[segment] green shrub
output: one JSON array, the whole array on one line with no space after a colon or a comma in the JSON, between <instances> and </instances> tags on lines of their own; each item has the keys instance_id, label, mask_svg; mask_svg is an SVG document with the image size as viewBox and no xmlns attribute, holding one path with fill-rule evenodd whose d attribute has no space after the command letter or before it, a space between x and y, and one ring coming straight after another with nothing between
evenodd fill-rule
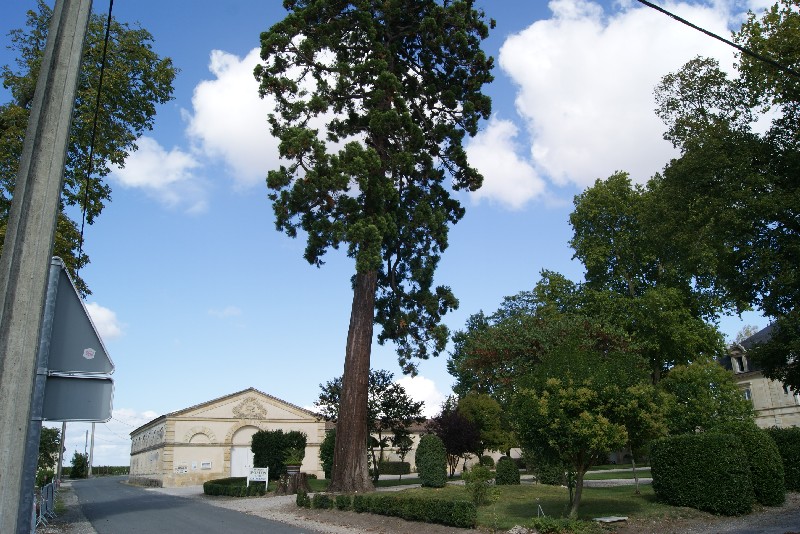
<instances>
[{"instance_id":1,"label":"green shrub","mask_svg":"<svg viewBox=\"0 0 800 534\"><path fill-rule=\"evenodd\" d=\"M800 491L800 427L782 428L773 427L767 430L775 443L782 459L784 469L785 485L787 490L796 492Z\"/></svg>"},{"instance_id":2,"label":"green shrub","mask_svg":"<svg viewBox=\"0 0 800 534\"><path fill-rule=\"evenodd\" d=\"M352 495L341 494L340 495L336 495L335 500L335 505L336 509L340 510L344 510L344 511L352 509Z\"/></svg>"},{"instance_id":3,"label":"green shrub","mask_svg":"<svg viewBox=\"0 0 800 534\"><path fill-rule=\"evenodd\" d=\"M484 455L480 457L479 463L483 466L491 469L495 466L495 462L493 458L488 455Z\"/></svg>"},{"instance_id":4,"label":"green shrub","mask_svg":"<svg viewBox=\"0 0 800 534\"><path fill-rule=\"evenodd\" d=\"M682 435L658 439L652 443L650 456L652 485L658 500L676 506L685 506L723 515L737 515L749 513L752 509L754 496L747 459L740 438L729 434L706 433Z\"/></svg>"},{"instance_id":5,"label":"green shrub","mask_svg":"<svg viewBox=\"0 0 800 534\"><path fill-rule=\"evenodd\" d=\"M380 474L393 475L405 475L410 473L410 462L394 461L384 461L379 463L379 470Z\"/></svg>"},{"instance_id":6,"label":"green shrub","mask_svg":"<svg viewBox=\"0 0 800 534\"><path fill-rule=\"evenodd\" d=\"M333 462L335 450L335 444L336 432L334 428L333 430L327 432L319 448L319 457L325 478L331 480Z\"/></svg>"},{"instance_id":7,"label":"green shrub","mask_svg":"<svg viewBox=\"0 0 800 534\"><path fill-rule=\"evenodd\" d=\"M353 495L353 510L357 512L365 512L401 518L406 520L440 524L462 528L474 528L477 520L477 508L472 502L412 497L388 493L373 493Z\"/></svg>"},{"instance_id":8,"label":"green shrub","mask_svg":"<svg viewBox=\"0 0 800 534\"><path fill-rule=\"evenodd\" d=\"M75 450L72 460L72 468L70 472L70 478L77 479L83 478L87 478L88 474L88 454L82 454L76 451Z\"/></svg>"},{"instance_id":9,"label":"green shrub","mask_svg":"<svg viewBox=\"0 0 800 534\"><path fill-rule=\"evenodd\" d=\"M559 463L538 462L533 467L532 472L539 483L548 485L559 486L563 486L567 484L566 475L567 468Z\"/></svg>"},{"instance_id":10,"label":"green shrub","mask_svg":"<svg viewBox=\"0 0 800 534\"><path fill-rule=\"evenodd\" d=\"M425 434L421 439L415 454L415 462L421 483L423 487L445 487L447 479L447 455L445 447L441 439L437 436L433 434Z\"/></svg>"},{"instance_id":11,"label":"green shrub","mask_svg":"<svg viewBox=\"0 0 800 534\"><path fill-rule=\"evenodd\" d=\"M40 487L44 486L52 481L56 473L51 469L44 468L46 469L38 469L36 473L35 480L35 486Z\"/></svg>"},{"instance_id":12,"label":"green shrub","mask_svg":"<svg viewBox=\"0 0 800 534\"><path fill-rule=\"evenodd\" d=\"M253 462L253 467L269 467L269 480L278 480L286 471L285 460L288 449L300 449L304 451L307 443L306 435L298 431L291 431L286 433L280 430L260 430L253 435L251 449L254 455Z\"/></svg>"},{"instance_id":13,"label":"green shrub","mask_svg":"<svg viewBox=\"0 0 800 534\"><path fill-rule=\"evenodd\" d=\"M785 502L784 466L779 451L774 441L767 432L761 429L752 421L744 422L728 422L714 428L715 432L727 433L737 436L742 442L750 471L750 476L753 487L756 502L766 506L778 506Z\"/></svg>"},{"instance_id":14,"label":"green shrub","mask_svg":"<svg viewBox=\"0 0 800 534\"><path fill-rule=\"evenodd\" d=\"M251 482L248 487L246 477L233 477L229 478L217 479L208 481L203 484L203 490L205 495L220 496L244 497L251 496L261 496L267 494L267 487L265 482Z\"/></svg>"},{"instance_id":15,"label":"green shrub","mask_svg":"<svg viewBox=\"0 0 800 534\"><path fill-rule=\"evenodd\" d=\"M462 478L464 480L467 492L470 494L472 501L476 506L484 505L491 501L492 480L494 476L488 468L479 464L475 464L470 470L463 473Z\"/></svg>"},{"instance_id":16,"label":"green shrub","mask_svg":"<svg viewBox=\"0 0 800 534\"><path fill-rule=\"evenodd\" d=\"M311 502L311 508L316 509L329 509L333 508L333 500L330 495L322 493L317 493L312 496Z\"/></svg>"},{"instance_id":17,"label":"green shrub","mask_svg":"<svg viewBox=\"0 0 800 534\"><path fill-rule=\"evenodd\" d=\"M504 456L497 461L495 483L498 485L520 485L520 474L516 463L511 458Z\"/></svg>"},{"instance_id":18,"label":"green shrub","mask_svg":"<svg viewBox=\"0 0 800 534\"><path fill-rule=\"evenodd\" d=\"M296 496L296 503L298 507L307 508L311 508L311 499L305 491L299 490Z\"/></svg>"},{"instance_id":19,"label":"green shrub","mask_svg":"<svg viewBox=\"0 0 800 534\"><path fill-rule=\"evenodd\" d=\"M352 507L353 511L360 513L369 512L369 503L366 495L362 494L357 494L353 496L352 503Z\"/></svg>"}]
</instances>

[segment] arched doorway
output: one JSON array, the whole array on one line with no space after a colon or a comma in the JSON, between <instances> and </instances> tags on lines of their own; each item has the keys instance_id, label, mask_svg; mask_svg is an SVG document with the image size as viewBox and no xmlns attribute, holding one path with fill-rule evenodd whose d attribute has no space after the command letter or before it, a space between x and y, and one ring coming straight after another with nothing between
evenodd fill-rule
<instances>
[{"instance_id":1,"label":"arched doorway","mask_svg":"<svg viewBox=\"0 0 800 534\"><path fill-rule=\"evenodd\" d=\"M230 458L231 472L230 477L243 477L248 476L253 465L253 454L251 450L251 446L252 436L260 429L255 426L244 426L236 431L233 435L231 441L231 454Z\"/></svg>"}]
</instances>

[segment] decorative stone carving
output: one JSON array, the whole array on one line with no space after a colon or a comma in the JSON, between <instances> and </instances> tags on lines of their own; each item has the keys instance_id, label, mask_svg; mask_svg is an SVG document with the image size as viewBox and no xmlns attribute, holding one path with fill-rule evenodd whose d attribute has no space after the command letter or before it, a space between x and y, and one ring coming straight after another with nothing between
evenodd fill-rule
<instances>
[{"instance_id":1,"label":"decorative stone carving","mask_svg":"<svg viewBox=\"0 0 800 534\"><path fill-rule=\"evenodd\" d=\"M252 397L248 397L239 404L233 408L233 414L238 418L250 420L261 420L266 419L267 412L264 406L259 401Z\"/></svg>"},{"instance_id":2,"label":"decorative stone carving","mask_svg":"<svg viewBox=\"0 0 800 534\"><path fill-rule=\"evenodd\" d=\"M210 442L216 442L216 438L215 434L211 429L206 426L194 426L185 433L183 441L188 443L194 435L199 434L206 435Z\"/></svg>"}]
</instances>

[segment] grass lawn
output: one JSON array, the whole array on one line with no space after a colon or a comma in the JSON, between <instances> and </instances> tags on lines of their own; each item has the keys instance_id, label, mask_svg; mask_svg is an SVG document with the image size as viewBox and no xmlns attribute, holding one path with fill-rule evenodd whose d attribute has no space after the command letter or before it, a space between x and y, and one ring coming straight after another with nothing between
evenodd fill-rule
<instances>
[{"instance_id":1,"label":"grass lawn","mask_svg":"<svg viewBox=\"0 0 800 534\"><path fill-rule=\"evenodd\" d=\"M529 526L532 518L537 517L537 505L541 506L543 513L549 517L566 517L568 510L569 494L566 488L544 485L523 485L519 486L496 486L498 499L493 503L478 508L478 525L486 528L507 530L516 525ZM693 510L673 507L656 502L652 488L648 486L641 487L641 495L635 495L632 486L609 488L584 488L579 514L579 519L590 519L596 517L618 515L634 518L696 517L703 513ZM405 490L401 493L423 497L459 500L470 500L463 486L448 485L444 489L418 488Z\"/></svg>"}]
</instances>

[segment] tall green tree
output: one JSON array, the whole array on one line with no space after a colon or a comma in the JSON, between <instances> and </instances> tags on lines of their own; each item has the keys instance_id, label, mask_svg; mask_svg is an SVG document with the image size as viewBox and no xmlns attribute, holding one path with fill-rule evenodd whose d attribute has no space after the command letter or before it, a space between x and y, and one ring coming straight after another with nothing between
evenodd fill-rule
<instances>
[{"instance_id":1,"label":"tall green tree","mask_svg":"<svg viewBox=\"0 0 800 534\"><path fill-rule=\"evenodd\" d=\"M510 421L506 413L495 399L484 393L470 392L466 395L458 399L457 411L478 429L480 440L478 450L474 451L480 458L486 450L508 452L515 444L515 439L511 427Z\"/></svg>"},{"instance_id":2,"label":"tall green tree","mask_svg":"<svg viewBox=\"0 0 800 534\"><path fill-rule=\"evenodd\" d=\"M367 414L367 428L372 439L367 440L373 460L373 479L377 480L380 474L379 461L383 459L383 451L389 444L393 436L400 435L412 424L424 422L425 418L421 413L425 402L413 400L406 392L403 386L395 382L393 373L385 370L370 370ZM314 404L319 414L328 420L339 422L343 377L338 377L320 386L321 390L318 400ZM376 447L379 452L377 458L375 454Z\"/></svg>"},{"instance_id":3,"label":"tall green tree","mask_svg":"<svg viewBox=\"0 0 800 534\"><path fill-rule=\"evenodd\" d=\"M774 338L751 353L768 377L781 380L787 385L800 388L800 273L796 267L800 246L800 139L800 83L798 77L743 53L737 62L738 78L730 78L713 59L697 58L686 64L680 71L666 75L656 89L657 111L668 127L665 135L680 151L680 156L671 162L654 182L663 204L672 206L674 216L662 219L666 234L690 236L709 264L713 285L743 309L754 306L776 323ZM800 17L795 0L782 0L759 15L750 14L733 41L796 71L800 68L800 47L797 39ZM753 126L759 111L769 110L767 131L759 134ZM688 257L690 264L698 255Z\"/></svg>"},{"instance_id":4,"label":"tall green tree","mask_svg":"<svg viewBox=\"0 0 800 534\"><path fill-rule=\"evenodd\" d=\"M346 349L333 478L330 488L335 491L363 491L372 488L361 448L366 439L369 366L374 321L381 325L378 342L394 341L404 372L415 372L414 357L425 358L442 352L449 334L440 317L458 305L449 287L432 285L440 254L446 249L449 226L463 217L464 210L450 190L477 190L483 179L468 163L462 143L465 136L476 134L479 121L489 117L491 105L481 86L491 81L492 60L479 47L489 32L482 12L475 9L473 0L436 1L378 0L285 0L288 16L261 35L261 63L254 69L262 97L274 97L276 108L269 118L272 134L280 140L278 151L287 164L269 172L267 180L278 229L295 238L299 229L308 236L304 259L320 267L327 249L344 246L355 261L354 292Z\"/></svg>"},{"instance_id":5,"label":"tall green tree","mask_svg":"<svg viewBox=\"0 0 800 534\"><path fill-rule=\"evenodd\" d=\"M54 470L58 459L59 451L61 444L61 433L59 429L46 427L42 426L41 431L38 454L37 470Z\"/></svg>"},{"instance_id":6,"label":"tall green tree","mask_svg":"<svg viewBox=\"0 0 800 534\"><path fill-rule=\"evenodd\" d=\"M539 361L529 375L520 380L520 388L514 397L513 412L521 445L540 459L556 460L569 466L574 475L574 497L571 503L570 516L576 516L581 502L584 475L592 466L604 461L609 452L625 447L631 440L627 427L638 428L629 418L645 419L642 411L654 407L653 403L641 402L648 398L648 368L645 361L635 353L627 351L625 341L584 317L562 315L551 319L542 334L544 338L550 338L549 349L541 355ZM640 412L636 415L632 405Z\"/></svg>"},{"instance_id":7,"label":"tall green tree","mask_svg":"<svg viewBox=\"0 0 800 534\"><path fill-rule=\"evenodd\" d=\"M107 17L94 13L90 20L80 73L64 172L64 185L53 253L64 260L81 294L89 294L89 289L76 272L89 261L88 255L79 250L81 222L70 217L68 213L80 213L85 202L86 208L86 223L92 224L111 197L111 189L104 180L113 165L123 166L128 155L136 149L136 139L152 128L157 106L172 99L172 81L177 72L169 58L161 58L154 52L152 35L144 29L112 20L95 138L91 180L87 181L87 172ZM0 74L4 88L10 89L12 100L0 105L0 242L4 241L8 216L24 139L52 12L43 0L38 0L37 9L28 12L26 28L10 31L10 49L17 54L15 66L3 65Z\"/></svg>"},{"instance_id":8,"label":"tall green tree","mask_svg":"<svg viewBox=\"0 0 800 534\"><path fill-rule=\"evenodd\" d=\"M650 362L653 381L657 383L662 373L672 365L685 363L702 354L717 355L724 351L723 338L713 323L722 311L731 307L715 289L704 270L705 263L695 262L690 269L684 259L694 243L689 236L664 238L661 234L662 212L667 207L660 205L661 199L647 187L632 184L627 173L618 172L604 180L597 180L594 185L574 198L575 208L569 218L574 231L570 244L586 269L586 309L597 308L600 315L605 314L627 333Z\"/></svg>"}]
</instances>

